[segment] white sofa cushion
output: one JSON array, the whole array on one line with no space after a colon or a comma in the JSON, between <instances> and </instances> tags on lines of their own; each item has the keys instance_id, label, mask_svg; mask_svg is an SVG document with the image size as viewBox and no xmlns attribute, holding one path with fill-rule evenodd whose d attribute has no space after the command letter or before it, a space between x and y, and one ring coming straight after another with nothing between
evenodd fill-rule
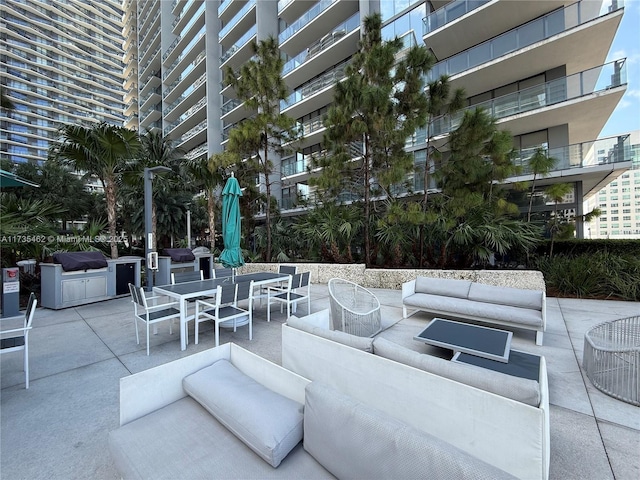
<instances>
[{"instance_id":1,"label":"white sofa cushion","mask_svg":"<svg viewBox=\"0 0 640 480\"><path fill-rule=\"evenodd\" d=\"M300 318L291 316L287 321L287 325L291 327L339 343L370 353L373 353L373 338L365 337L360 337L346 333L341 331L331 330L314 326L313 324L305 321L306 317Z\"/></svg>"},{"instance_id":2,"label":"white sofa cushion","mask_svg":"<svg viewBox=\"0 0 640 480\"><path fill-rule=\"evenodd\" d=\"M483 302L502 305L508 305L522 308L542 310L543 300L542 291L530 290L505 287L500 287L477 283L473 283L469 289L468 299Z\"/></svg>"},{"instance_id":3,"label":"white sofa cushion","mask_svg":"<svg viewBox=\"0 0 640 480\"><path fill-rule=\"evenodd\" d=\"M374 343L374 353L380 356L468 385L536 407L540 404L540 387L537 381L513 376L471 365L453 362L434 356L417 352L383 338L375 338Z\"/></svg>"},{"instance_id":4,"label":"white sofa cushion","mask_svg":"<svg viewBox=\"0 0 640 480\"><path fill-rule=\"evenodd\" d=\"M331 330L331 324L330 309L325 309L318 312L312 313L303 317L298 317L293 315L286 321L290 324L291 319L295 319L303 321L310 327L314 327L321 328L327 330ZM296 323L296 320L293 321Z\"/></svg>"},{"instance_id":5,"label":"white sofa cushion","mask_svg":"<svg viewBox=\"0 0 640 480\"><path fill-rule=\"evenodd\" d=\"M508 474L427 433L410 426L380 411L317 382L313 382L306 387L304 431L304 448L320 463L336 477L342 479L400 479L423 478L484 479L513 478Z\"/></svg>"},{"instance_id":6,"label":"white sofa cushion","mask_svg":"<svg viewBox=\"0 0 640 480\"><path fill-rule=\"evenodd\" d=\"M541 311L528 308L523 308L506 305L500 305L493 303L487 303L459 298L421 293L417 293L404 298L403 302L405 305L412 306L428 311L437 313L442 312L443 315L449 314L454 317L456 314L466 317L485 319L490 322L491 319L510 323L515 325L520 324L527 326L541 327L543 322Z\"/></svg>"},{"instance_id":7,"label":"white sofa cushion","mask_svg":"<svg viewBox=\"0 0 640 480\"><path fill-rule=\"evenodd\" d=\"M415 289L415 293L425 293L435 295L441 295L450 297L467 298L472 282L464 280L447 279L426 277L419 276L416 278Z\"/></svg>"},{"instance_id":8,"label":"white sofa cushion","mask_svg":"<svg viewBox=\"0 0 640 480\"><path fill-rule=\"evenodd\" d=\"M256 453L274 467L277 467L290 451L302 440L303 428L303 405L270 390L240 371L227 360L219 360L210 366L184 378L183 385L184 390Z\"/></svg>"}]
</instances>

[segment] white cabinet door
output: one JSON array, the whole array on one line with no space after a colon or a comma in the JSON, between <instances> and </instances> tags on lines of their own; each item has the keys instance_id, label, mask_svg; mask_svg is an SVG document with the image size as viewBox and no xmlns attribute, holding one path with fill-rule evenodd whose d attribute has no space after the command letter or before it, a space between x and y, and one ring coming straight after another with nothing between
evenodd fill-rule
<instances>
[{"instance_id":1,"label":"white cabinet door","mask_svg":"<svg viewBox=\"0 0 640 480\"><path fill-rule=\"evenodd\" d=\"M85 299L86 295L85 290L85 279L76 279L72 280L66 280L62 281L62 304L79 301Z\"/></svg>"},{"instance_id":2,"label":"white cabinet door","mask_svg":"<svg viewBox=\"0 0 640 480\"><path fill-rule=\"evenodd\" d=\"M102 276L103 277L91 277L86 279L86 298L88 299L96 297L103 297L107 295L107 281L106 277Z\"/></svg>"}]
</instances>

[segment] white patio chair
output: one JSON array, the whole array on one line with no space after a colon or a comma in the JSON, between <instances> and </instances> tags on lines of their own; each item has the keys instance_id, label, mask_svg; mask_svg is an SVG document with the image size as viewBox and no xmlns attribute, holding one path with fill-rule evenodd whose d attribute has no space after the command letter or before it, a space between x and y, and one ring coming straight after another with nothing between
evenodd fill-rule
<instances>
[{"instance_id":1,"label":"white patio chair","mask_svg":"<svg viewBox=\"0 0 640 480\"><path fill-rule=\"evenodd\" d=\"M32 322L37 304L37 299L33 291L29 297L27 308L25 312L23 327L0 331L0 354L10 353L20 351L24 351L24 357L23 366L25 374L25 388L29 389L29 369L28 346L29 332L32 327Z\"/></svg>"},{"instance_id":2,"label":"white patio chair","mask_svg":"<svg viewBox=\"0 0 640 480\"><path fill-rule=\"evenodd\" d=\"M283 281L278 284L270 287L266 285L261 287L259 297L257 296L255 297L260 299L260 305L262 301L262 298L266 298L268 293L269 288L275 289L279 289L282 291L286 291L286 281ZM297 266L282 265L278 265L278 274L295 275L297 272Z\"/></svg>"},{"instance_id":3,"label":"white patio chair","mask_svg":"<svg viewBox=\"0 0 640 480\"><path fill-rule=\"evenodd\" d=\"M368 337L374 336L381 331L381 323L380 302L374 294L365 288L355 283L342 279L334 278L329 280L328 285L330 297L330 307L333 326L334 330L340 330L357 336Z\"/></svg>"},{"instance_id":4,"label":"white patio chair","mask_svg":"<svg viewBox=\"0 0 640 480\"><path fill-rule=\"evenodd\" d=\"M137 344L140 345L138 326L138 320L146 325L146 345L147 355L149 355L149 344L150 334L149 329L150 325L165 321L169 321L170 334L172 334L172 321L180 318L180 312L177 307L179 302L172 302L153 305L148 305L149 300L154 301L161 297L156 296L152 297L146 297L143 288L136 287L132 284L129 284L129 288L132 298L132 302L134 306L134 314Z\"/></svg>"},{"instance_id":5,"label":"white patio chair","mask_svg":"<svg viewBox=\"0 0 640 480\"><path fill-rule=\"evenodd\" d=\"M297 305L300 301L307 300L307 314L310 314L310 271L290 276L284 287L277 286L268 288L267 299L267 321L270 322L271 302L277 302L281 304L281 314L285 304L287 307L287 318L291 317L291 310L293 305Z\"/></svg>"},{"instance_id":6,"label":"white patio chair","mask_svg":"<svg viewBox=\"0 0 640 480\"><path fill-rule=\"evenodd\" d=\"M214 268L213 271L213 278L217 278L230 277L232 278L235 277L236 273L234 268Z\"/></svg>"},{"instance_id":7,"label":"white patio chair","mask_svg":"<svg viewBox=\"0 0 640 480\"><path fill-rule=\"evenodd\" d=\"M210 320L214 321L215 339L215 346L219 346L219 329L221 325L233 326L234 333L238 326L243 326L245 319L248 323L249 335L249 340L252 340L252 333L253 281L248 282L230 283L217 286L215 301L199 300L196 303L195 322L195 343L198 344L199 340L199 323ZM246 309L239 307L238 303L244 300L248 300L248 308Z\"/></svg>"}]
</instances>

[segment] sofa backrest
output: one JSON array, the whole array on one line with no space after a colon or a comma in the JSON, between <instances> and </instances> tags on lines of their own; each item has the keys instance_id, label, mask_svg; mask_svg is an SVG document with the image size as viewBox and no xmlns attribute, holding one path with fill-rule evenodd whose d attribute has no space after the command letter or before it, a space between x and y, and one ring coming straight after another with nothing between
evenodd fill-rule
<instances>
[{"instance_id":1,"label":"sofa backrest","mask_svg":"<svg viewBox=\"0 0 640 480\"><path fill-rule=\"evenodd\" d=\"M307 379L325 384L422 431L435 436L490 464L521 478L548 479L549 449L549 426L548 413L542 406L538 408L457 382L453 380L347 346L284 324L282 328L282 366Z\"/></svg>"},{"instance_id":2,"label":"sofa backrest","mask_svg":"<svg viewBox=\"0 0 640 480\"><path fill-rule=\"evenodd\" d=\"M508 398L536 407L541 403L540 387L537 381L513 376L474 366L450 361L430 355L422 354L383 338L376 338L373 343L375 354L428 372Z\"/></svg>"},{"instance_id":3,"label":"sofa backrest","mask_svg":"<svg viewBox=\"0 0 640 480\"><path fill-rule=\"evenodd\" d=\"M542 310L544 292L536 290L532 290L504 287L500 287L477 283L473 283L470 287L468 298L470 300L502 305L506 305L529 309Z\"/></svg>"},{"instance_id":4,"label":"sofa backrest","mask_svg":"<svg viewBox=\"0 0 640 480\"><path fill-rule=\"evenodd\" d=\"M304 449L337 478L372 479L396 479L429 477L434 478L485 479L516 478L431 435L416 429L380 411L320 383L313 382L306 387L304 415Z\"/></svg>"},{"instance_id":5,"label":"sofa backrest","mask_svg":"<svg viewBox=\"0 0 640 480\"><path fill-rule=\"evenodd\" d=\"M315 322L310 322L305 319L308 317L299 318L292 316L286 321L289 326L320 337L370 353L373 353L373 338L356 336L348 333L336 330L330 330L326 328L316 326Z\"/></svg>"}]
</instances>

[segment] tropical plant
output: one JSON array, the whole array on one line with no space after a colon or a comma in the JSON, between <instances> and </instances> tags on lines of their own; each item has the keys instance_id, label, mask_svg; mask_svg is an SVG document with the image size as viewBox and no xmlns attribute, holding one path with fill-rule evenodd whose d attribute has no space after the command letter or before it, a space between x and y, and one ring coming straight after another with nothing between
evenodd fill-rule
<instances>
[{"instance_id":1,"label":"tropical plant","mask_svg":"<svg viewBox=\"0 0 640 480\"><path fill-rule=\"evenodd\" d=\"M217 190L224 185L227 176L226 171L232 164L238 161L237 155L227 152L220 152L214 154L208 158L204 157L198 157L187 160L183 166L196 185L204 190L205 197L207 201L208 225L211 238L215 240L215 234L216 230L215 226L216 198Z\"/></svg>"},{"instance_id":2,"label":"tropical plant","mask_svg":"<svg viewBox=\"0 0 640 480\"><path fill-rule=\"evenodd\" d=\"M557 163L557 159L547 155L547 151L540 147L535 150L533 155L527 161L528 170L533 174L533 178L531 184L528 208L527 217L527 221L530 222L531 218L534 196L535 196L536 181L538 177L547 177Z\"/></svg>"},{"instance_id":3,"label":"tropical plant","mask_svg":"<svg viewBox=\"0 0 640 480\"><path fill-rule=\"evenodd\" d=\"M91 126L63 125L59 130L59 140L51 144L50 152L53 157L81 172L95 175L100 181L104 189L107 208L107 217L109 229L111 257L115 259L118 255L118 246L116 240L117 224L116 226L117 185L126 162L136 156L140 143L137 132L121 127L102 122Z\"/></svg>"},{"instance_id":4,"label":"tropical plant","mask_svg":"<svg viewBox=\"0 0 640 480\"><path fill-rule=\"evenodd\" d=\"M185 200L183 195L177 195L185 191L185 183L179 173L179 167L183 159L183 151L175 146L170 138L164 137L160 131L147 129L144 134L140 136L140 146L135 157L130 159L123 174L123 178L126 184L133 188L124 189L125 196L134 206L133 216L139 229L140 212L144 214L144 210L140 208L141 202L144 198L144 169L161 166L173 169L173 174L154 175L152 192L151 219L151 227L153 242L153 250L157 249L159 234L158 223L158 205L162 203L164 210L176 211L167 204L174 206L174 197L181 196L182 203L189 203L190 197ZM174 223L179 224L178 218L168 220L160 231L162 235L171 235L170 231L174 230ZM145 215L141 215L142 227L141 233L145 231L144 222Z\"/></svg>"},{"instance_id":5,"label":"tropical plant","mask_svg":"<svg viewBox=\"0 0 640 480\"><path fill-rule=\"evenodd\" d=\"M569 183L554 183L545 188L544 193L548 197L554 202L554 208L553 215L548 224L548 229L550 233L551 239L549 255L551 258L553 255L554 242L556 238L568 223L565 219L559 217L559 203L563 201L564 197L573 190L573 185Z\"/></svg>"},{"instance_id":6,"label":"tropical plant","mask_svg":"<svg viewBox=\"0 0 640 480\"><path fill-rule=\"evenodd\" d=\"M284 59L279 50L277 39L272 36L264 40L252 43L253 58L236 71L229 67L225 74L225 83L233 87L239 99L243 101L246 109L258 113L242 121L230 131L227 150L242 157L249 156L247 163L253 164L260 177L260 182L264 182L265 192L264 202L266 241L264 253L265 261L270 262L272 254L272 232L271 228L272 214L271 188L273 183L279 180L279 175L274 175L273 169L272 154L280 155L286 150L285 146L300 137L294 119L280 112L280 101L287 98L288 90L282 76Z\"/></svg>"},{"instance_id":7,"label":"tropical plant","mask_svg":"<svg viewBox=\"0 0 640 480\"><path fill-rule=\"evenodd\" d=\"M381 33L382 19L379 13L364 18L364 33L359 44L359 49L346 69L346 79L336 84L333 104L329 109L325 123L327 129L324 140L328 154L315 162L322 167L322 172L315 182L327 198L337 200L345 193L364 202L364 218L368 220L371 216L373 199L380 194L387 196L394 195L391 187L404 181L413 169L413 156L404 149L406 139L425 123L428 103L424 90L423 76L432 66L435 60L425 47L413 47L399 60L399 53L404 49L402 40L396 38L388 42L383 42ZM366 264L371 263L371 222L364 221L364 255ZM354 152L361 158L353 162Z\"/></svg>"}]
</instances>

